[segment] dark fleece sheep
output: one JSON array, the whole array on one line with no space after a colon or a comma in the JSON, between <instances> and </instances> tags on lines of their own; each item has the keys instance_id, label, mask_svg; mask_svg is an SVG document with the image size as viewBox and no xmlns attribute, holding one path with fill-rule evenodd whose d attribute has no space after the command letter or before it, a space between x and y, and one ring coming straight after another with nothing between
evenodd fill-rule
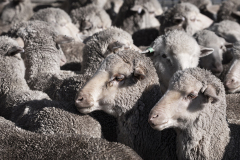
<instances>
[{"instance_id":1,"label":"dark fleece sheep","mask_svg":"<svg viewBox=\"0 0 240 160\"><path fill-rule=\"evenodd\" d=\"M126 146L122 144L113 142L109 142L103 139L99 138L93 138L88 136L78 135L64 135L60 134L52 135L44 135L30 132L19 128L15 126L15 124L1 117L0 118L0 159L6 159L10 160L21 159L42 159L46 160L51 159L79 159L83 160L96 159L105 159L138 160L142 160L133 150Z\"/></svg>"},{"instance_id":2,"label":"dark fleece sheep","mask_svg":"<svg viewBox=\"0 0 240 160\"><path fill-rule=\"evenodd\" d=\"M240 2L237 0L229 0L222 2L222 4L220 6L219 10L217 14L217 22L220 22L224 20L228 20L235 21L239 23L240 21L240 15L239 10Z\"/></svg>"},{"instance_id":3,"label":"dark fleece sheep","mask_svg":"<svg viewBox=\"0 0 240 160\"><path fill-rule=\"evenodd\" d=\"M150 59L142 55L135 51L129 50L124 50L107 56L95 74L84 86L79 92L76 98L76 105L78 110L82 113L89 113L95 110L102 110L111 115L117 116L118 124L118 141L127 145L134 149L143 159L175 159L174 155L175 149L175 133L174 135L171 129L165 132L158 133L151 129L147 122L148 114L152 107L161 96L160 86L158 81L158 77L155 69Z\"/></svg>"},{"instance_id":4,"label":"dark fleece sheep","mask_svg":"<svg viewBox=\"0 0 240 160\"><path fill-rule=\"evenodd\" d=\"M87 135L98 138L102 137L102 133L100 124L96 120L89 116L83 116L78 113L73 104L65 102L60 103L56 101L52 101L46 94L40 91L34 91L30 90L24 78L25 69L23 61L20 56L21 48L19 48L17 42L7 37L0 37L1 44L0 57L0 65L1 63L0 72L0 107L0 115L17 123L17 125L21 127L35 132L43 133L47 133L54 134L52 133L77 134Z\"/></svg>"},{"instance_id":5,"label":"dark fleece sheep","mask_svg":"<svg viewBox=\"0 0 240 160\"><path fill-rule=\"evenodd\" d=\"M0 19L0 25L2 30L1 31L7 32L13 24L18 23L20 22L29 20L30 18L33 14L33 8L32 4L30 0L22 0L20 1L16 0L12 0L6 5L4 7L1 14ZM4 29L2 28L3 26L4 28Z\"/></svg>"},{"instance_id":6,"label":"dark fleece sheep","mask_svg":"<svg viewBox=\"0 0 240 160\"><path fill-rule=\"evenodd\" d=\"M88 5L88 6L76 9L71 11L70 17L72 18L73 22L77 27L80 31L80 34L87 36L89 36L93 35L93 34L103 30L104 29L109 28L111 25L111 20L109 16L105 11L104 9L99 7L95 5Z\"/></svg>"},{"instance_id":7,"label":"dark fleece sheep","mask_svg":"<svg viewBox=\"0 0 240 160\"><path fill-rule=\"evenodd\" d=\"M159 21L157 20L155 16L162 14L162 10L161 6L157 0L127 0L129 1L124 1L123 5L122 5L116 18L113 24L114 25L120 28L121 28L131 34L141 29L143 29L159 27L160 25Z\"/></svg>"},{"instance_id":8,"label":"dark fleece sheep","mask_svg":"<svg viewBox=\"0 0 240 160\"><path fill-rule=\"evenodd\" d=\"M161 131L165 129L174 127L177 134L177 152L176 152L178 159L239 159L240 155L239 148L240 148L239 141L240 126L234 125L229 125L227 121L226 108L227 108L224 87L220 80L206 70L198 68L190 68L185 70L176 72L172 78L167 92L159 102L153 108L149 116L149 122L153 128Z\"/></svg>"}]
</instances>

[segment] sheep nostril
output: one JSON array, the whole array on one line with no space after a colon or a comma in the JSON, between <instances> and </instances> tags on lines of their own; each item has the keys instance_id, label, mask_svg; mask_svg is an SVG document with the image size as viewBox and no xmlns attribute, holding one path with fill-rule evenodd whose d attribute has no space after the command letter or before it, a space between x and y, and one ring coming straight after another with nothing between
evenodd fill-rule
<instances>
[{"instance_id":1,"label":"sheep nostril","mask_svg":"<svg viewBox=\"0 0 240 160\"><path fill-rule=\"evenodd\" d=\"M152 118L157 118L159 116L157 115L153 115Z\"/></svg>"},{"instance_id":2,"label":"sheep nostril","mask_svg":"<svg viewBox=\"0 0 240 160\"><path fill-rule=\"evenodd\" d=\"M82 102L83 101L83 97L79 97L77 100L77 102Z\"/></svg>"}]
</instances>

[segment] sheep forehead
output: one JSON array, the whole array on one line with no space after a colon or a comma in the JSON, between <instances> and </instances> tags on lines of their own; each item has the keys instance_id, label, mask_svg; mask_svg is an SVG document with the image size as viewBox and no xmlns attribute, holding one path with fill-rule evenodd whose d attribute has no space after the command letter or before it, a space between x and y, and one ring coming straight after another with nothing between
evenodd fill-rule
<instances>
[{"instance_id":1,"label":"sheep forehead","mask_svg":"<svg viewBox=\"0 0 240 160\"><path fill-rule=\"evenodd\" d=\"M165 42L166 49L170 50L175 54L185 53L194 54L200 54L200 50L199 46L193 37L189 36L188 34L183 31L174 31L166 35L164 42Z\"/></svg>"},{"instance_id":2,"label":"sheep forehead","mask_svg":"<svg viewBox=\"0 0 240 160\"><path fill-rule=\"evenodd\" d=\"M195 91L197 90L198 92L203 85L202 82L201 82L192 75L188 73L185 72L183 73L179 76L178 77L176 76L171 79L170 83L171 89L180 91L184 91L189 92Z\"/></svg>"},{"instance_id":3,"label":"sheep forehead","mask_svg":"<svg viewBox=\"0 0 240 160\"><path fill-rule=\"evenodd\" d=\"M126 61L121 57L115 54L110 54L110 55L106 57L99 70L100 71L105 71L111 74L116 74L121 73L119 74L124 74L128 75L130 70L131 70L130 66L132 66L128 63L126 63Z\"/></svg>"},{"instance_id":4,"label":"sheep forehead","mask_svg":"<svg viewBox=\"0 0 240 160\"><path fill-rule=\"evenodd\" d=\"M217 36L214 32L208 30L204 30L197 33L197 40L199 44L206 47L211 45L212 47L212 45L217 46L223 45L225 41L223 38Z\"/></svg>"}]
</instances>

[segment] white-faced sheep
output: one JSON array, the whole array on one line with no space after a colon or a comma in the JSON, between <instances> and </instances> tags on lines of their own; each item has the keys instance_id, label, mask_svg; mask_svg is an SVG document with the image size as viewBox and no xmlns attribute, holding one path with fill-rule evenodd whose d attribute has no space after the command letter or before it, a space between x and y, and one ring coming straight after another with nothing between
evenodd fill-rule
<instances>
[{"instance_id":1,"label":"white-faced sheep","mask_svg":"<svg viewBox=\"0 0 240 160\"><path fill-rule=\"evenodd\" d=\"M217 35L225 39L227 42L234 43L238 41L240 41L240 25L236 22L228 20L224 20L218 23L215 23L207 29L213 31Z\"/></svg>"},{"instance_id":2,"label":"white-faced sheep","mask_svg":"<svg viewBox=\"0 0 240 160\"><path fill-rule=\"evenodd\" d=\"M213 48L200 47L194 38L186 33L187 32L176 30L175 30L168 32L168 33L157 38L150 46L146 51L142 52L151 57L157 71L159 77L159 81L161 85L161 90L164 94L167 89L169 82L170 79L174 73L178 70L183 70L187 68L196 67L197 67L199 60L199 58L210 54L213 52Z\"/></svg>"},{"instance_id":3,"label":"white-faced sheep","mask_svg":"<svg viewBox=\"0 0 240 160\"><path fill-rule=\"evenodd\" d=\"M170 82L168 90L155 106L154 106L149 115L149 122L153 128L162 131L168 128L174 128L177 134L177 152L176 152L178 159L182 160L189 159L240 159L239 144L239 126L235 125L229 125L226 119L226 107L225 90L220 80L214 76L208 71L198 68L192 68L175 73Z\"/></svg>"},{"instance_id":4,"label":"white-faced sheep","mask_svg":"<svg viewBox=\"0 0 240 160\"><path fill-rule=\"evenodd\" d=\"M189 3L179 3L181 4L177 4L173 7L164 12L160 17L160 24L161 22L160 30L160 35L164 34L166 31L171 30L176 28L183 29L189 34L192 35L197 32L197 31L202 30L210 26L213 22L210 18L207 17L200 13L199 9L194 5Z\"/></svg>"},{"instance_id":5,"label":"white-faced sheep","mask_svg":"<svg viewBox=\"0 0 240 160\"><path fill-rule=\"evenodd\" d=\"M121 28L131 34L141 29L159 27L160 25L159 21L157 20L155 16L162 14L162 10L161 6L157 0L127 0L129 1L124 1L123 5L122 5L118 14L113 24L114 25Z\"/></svg>"},{"instance_id":6,"label":"white-faced sheep","mask_svg":"<svg viewBox=\"0 0 240 160\"><path fill-rule=\"evenodd\" d=\"M225 75L224 80L224 84L227 92L230 93L235 93L240 91L240 74L239 70L240 66L240 42L235 42L232 51L233 58L229 66L229 68Z\"/></svg>"},{"instance_id":7,"label":"white-faced sheep","mask_svg":"<svg viewBox=\"0 0 240 160\"><path fill-rule=\"evenodd\" d=\"M93 118L89 116L83 116L78 113L73 104L64 102L60 103L61 102L52 101L48 96L48 95L40 91L34 91L30 90L24 78L25 73L25 69L23 61L21 58L20 53L24 50L19 47L18 46L17 42L7 37L0 37L1 44L0 49L0 63L1 61L0 74L0 115L17 123L17 125L21 127L35 132L44 133L51 133L77 134L88 135L94 137L102 137L102 132L100 124Z\"/></svg>"},{"instance_id":8,"label":"white-faced sheep","mask_svg":"<svg viewBox=\"0 0 240 160\"><path fill-rule=\"evenodd\" d=\"M27 21L33 14L33 8L30 0L20 0L22 1L16 0L12 0L6 5L4 7L1 14L0 18L1 32L7 32L13 24L18 23L23 21ZM3 27L5 28L2 28Z\"/></svg>"},{"instance_id":9,"label":"white-faced sheep","mask_svg":"<svg viewBox=\"0 0 240 160\"><path fill-rule=\"evenodd\" d=\"M135 51L129 50L124 50L107 56L95 74L84 86L77 94L75 103L79 112L87 114L96 110L102 110L111 115L117 116L118 126L118 141L127 145L134 149L143 159L174 159L173 155L175 151L174 144L175 146L175 136L172 130L160 133L154 132L147 122L149 112L152 107L161 96L160 86L158 81L158 77L155 69L150 59L142 55Z\"/></svg>"},{"instance_id":10,"label":"white-faced sheep","mask_svg":"<svg viewBox=\"0 0 240 160\"><path fill-rule=\"evenodd\" d=\"M207 30L201 30L203 31L198 31L195 35L194 33L194 38L195 38L199 45L211 48L215 49L213 50L215 51L211 54L207 56L200 58L199 62L199 66L202 68L204 68L209 70L215 75L219 77L223 70L222 59L223 61L223 55L224 53L227 54L227 48L230 48L234 45L230 43L228 43L222 38L217 36L214 32Z\"/></svg>"},{"instance_id":11,"label":"white-faced sheep","mask_svg":"<svg viewBox=\"0 0 240 160\"><path fill-rule=\"evenodd\" d=\"M77 26L80 31L80 34L87 36L90 36L95 33L103 30L104 29L109 28L111 25L111 20L108 14L101 8L97 6L93 5L88 5L88 6L80 8L78 8L74 10L72 10L70 15L72 19L74 24Z\"/></svg>"},{"instance_id":12,"label":"white-faced sheep","mask_svg":"<svg viewBox=\"0 0 240 160\"><path fill-rule=\"evenodd\" d=\"M45 135L34 133L27 131L15 126L15 124L1 117L0 118L0 159L16 160L17 159L79 159L83 160L96 159L105 159L138 160L142 160L133 150L126 146L122 144L113 142L109 142L103 139L99 138L93 138L89 136L79 135L65 135L61 134L51 135Z\"/></svg>"}]
</instances>

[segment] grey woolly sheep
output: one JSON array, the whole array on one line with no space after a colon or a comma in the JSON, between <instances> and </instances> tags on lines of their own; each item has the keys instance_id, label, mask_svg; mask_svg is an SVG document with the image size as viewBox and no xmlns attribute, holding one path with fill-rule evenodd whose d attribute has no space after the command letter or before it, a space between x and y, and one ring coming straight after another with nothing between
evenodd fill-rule
<instances>
[{"instance_id":1,"label":"grey woolly sheep","mask_svg":"<svg viewBox=\"0 0 240 160\"><path fill-rule=\"evenodd\" d=\"M222 38L217 36L214 32L207 30L201 30L203 31L198 31L194 36L199 45L211 48L215 49L213 50L215 51L211 54L207 56L200 58L199 62L199 66L202 68L204 68L210 70L214 75L219 76L223 70L222 62L223 58L223 54L227 51L227 48L229 48L233 46L233 44L229 43L228 43Z\"/></svg>"},{"instance_id":2,"label":"grey woolly sheep","mask_svg":"<svg viewBox=\"0 0 240 160\"><path fill-rule=\"evenodd\" d=\"M240 93L235 93L233 94L226 94L227 112L226 110L227 115L227 119L229 123L234 124L235 124L239 125L240 123L240 109L239 111L240 107L239 108L240 104L240 100L239 99Z\"/></svg>"},{"instance_id":3,"label":"grey woolly sheep","mask_svg":"<svg viewBox=\"0 0 240 160\"><path fill-rule=\"evenodd\" d=\"M217 35L225 39L227 42L234 43L238 41L240 41L240 25L236 22L228 20L224 20L218 23L215 23L207 29L213 31Z\"/></svg>"},{"instance_id":4,"label":"grey woolly sheep","mask_svg":"<svg viewBox=\"0 0 240 160\"><path fill-rule=\"evenodd\" d=\"M5 30L1 31L7 32L13 24L18 23L23 21L27 21L33 14L33 8L30 0L24 0L20 1L15 0L11 1L6 5L4 7L1 14L0 19L0 24L2 28L4 25Z\"/></svg>"},{"instance_id":5,"label":"grey woolly sheep","mask_svg":"<svg viewBox=\"0 0 240 160\"><path fill-rule=\"evenodd\" d=\"M220 22L224 20L229 20L233 21L240 22L240 15L239 10L240 2L237 0L226 0L228 1L223 1L222 4L221 4L217 14L217 22Z\"/></svg>"},{"instance_id":6,"label":"grey woolly sheep","mask_svg":"<svg viewBox=\"0 0 240 160\"><path fill-rule=\"evenodd\" d=\"M164 34L166 31L171 30L176 28L183 29L189 34L192 35L197 32L197 31L202 30L210 26L213 22L210 18L207 17L200 13L199 9L194 5L189 3L179 3L181 4L177 4L163 13L160 18L160 24L161 22L160 31L160 35Z\"/></svg>"},{"instance_id":7,"label":"grey woolly sheep","mask_svg":"<svg viewBox=\"0 0 240 160\"><path fill-rule=\"evenodd\" d=\"M84 86L77 94L75 102L77 108L79 112L87 114L96 110L102 110L107 113L116 117L118 122L118 141L131 147L144 159L177 159L173 156L175 151L175 136L172 130L169 130L165 132L157 133L148 125L147 121L149 112L152 107L161 96L160 86L158 81L158 77L155 69L150 59L142 55L135 51L129 50L124 50L107 56L95 74Z\"/></svg>"},{"instance_id":8,"label":"grey woolly sheep","mask_svg":"<svg viewBox=\"0 0 240 160\"><path fill-rule=\"evenodd\" d=\"M169 84L169 81L173 74L178 70L183 70L187 68L196 67L197 67L199 60L200 57L203 57L208 55L212 53L213 49L212 48L200 47L194 38L186 33L187 32L176 30L172 30L174 31L169 31L168 33L157 38L150 46L146 51L142 52L151 57L157 71L161 88L162 93L165 93Z\"/></svg>"},{"instance_id":9,"label":"grey woolly sheep","mask_svg":"<svg viewBox=\"0 0 240 160\"><path fill-rule=\"evenodd\" d=\"M139 160L141 159L133 150L126 146L122 144L113 142L109 142L103 139L99 138L93 138L88 136L78 135L64 135L60 134L52 135L45 135L29 132L15 126L15 124L1 117L0 118L0 159L6 159L10 160L21 159L59 159L79 159L83 160L96 159L108 159L135 160Z\"/></svg>"},{"instance_id":10,"label":"grey woolly sheep","mask_svg":"<svg viewBox=\"0 0 240 160\"><path fill-rule=\"evenodd\" d=\"M168 90L155 106L154 106L149 115L149 122L154 129L162 131L168 128L174 128L177 134L177 156L179 160L188 159L205 159L209 160L214 159L240 159L239 146L239 136L240 130L239 126L233 125L229 125L226 119L226 103L224 87L219 79L214 76L208 71L198 68L191 68L182 71L178 71L171 79Z\"/></svg>"},{"instance_id":11,"label":"grey woolly sheep","mask_svg":"<svg viewBox=\"0 0 240 160\"><path fill-rule=\"evenodd\" d=\"M233 58L231 62L225 75L224 79L223 79L226 90L229 93L235 93L240 91L240 74L239 70L240 64L240 42L235 42L237 43L234 43L232 51Z\"/></svg>"},{"instance_id":12,"label":"grey woolly sheep","mask_svg":"<svg viewBox=\"0 0 240 160\"><path fill-rule=\"evenodd\" d=\"M84 46L84 45L79 37L79 29L73 24L71 19L68 14L64 11L60 9L54 8L47 8L45 9L39 10L39 11L35 13L31 19L32 20L38 20L48 22L52 22L58 24L57 30L59 34L68 36L74 38L75 41L74 41L70 43L61 44L61 47L66 57L68 63L76 63L76 67L77 66L76 68L75 65L73 67L69 68L71 70L80 71L81 69L77 63L81 63L82 61L82 50ZM79 68L78 69L74 69L77 68Z\"/></svg>"},{"instance_id":13,"label":"grey woolly sheep","mask_svg":"<svg viewBox=\"0 0 240 160\"><path fill-rule=\"evenodd\" d=\"M123 5L122 5L116 18L113 24L114 25L120 28L121 28L131 34L141 29L143 29L159 27L160 25L159 21L157 20L155 16L160 16L158 15L162 14L162 9L160 3L156 0L127 0L129 1L124 1Z\"/></svg>"},{"instance_id":14,"label":"grey woolly sheep","mask_svg":"<svg viewBox=\"0 0 240 160\"><path fill-rule=\"evenodd\" d=\"M21 127L35 132L44 133L52 133L77 134L88 135L94 137L102 137L101 126L96 120L89 116L84 116L80 115L74 107L74 104L64 102L60 103L60 102L53 101L44 93L40 91L34 91L30 90L24 78L25 68L22 60L19 54L22 50L15 41L7 37L0 37L0 65L1 63L0 72L0 107L0 115L17 123L17 125Z\"/></svg>"},{"instance_id":15,"label":"grey woolly sheep","mask_svg":"<svg viewBox=\"0 0 240 160\"><path fill-rule=\"evenodd\" d=\"M88 6L76 9L71 11L70 17L72 18L73 22L77 27L80 31L80 34L87 36L90 36L95 33L103 30L104 29L109 28L111 25L111 20L109 16L104 10L104 9L94 5L88 5Z\"/></svg>"}]
</instances>

